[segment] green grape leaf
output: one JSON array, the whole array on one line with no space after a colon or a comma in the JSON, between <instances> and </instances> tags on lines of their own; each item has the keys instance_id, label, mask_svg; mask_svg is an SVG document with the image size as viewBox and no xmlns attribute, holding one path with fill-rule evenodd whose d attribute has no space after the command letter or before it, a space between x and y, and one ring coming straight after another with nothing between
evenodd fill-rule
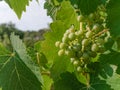
<instances>
[{"instance_id":1,"label":"green grape leaf","mask_svg":"<svg viewBox=\"0 0 120 90\"><path fill-rule=\"evenodd\" d=\"M115 38L116 38L120 37L120 30L119 32L120 28L120 24L119 26L120 20L120 16L119 18L120 14L120 7L119 6L120 0L115 0L117 1L111 0L110 1L107 8L108 16L108 23L107 24L110 29L111 35Z\"/></svg>"},{"instance_id":2,"label":"green grape leaf","mask_svg":"<svg viewBox=\"0 0 120 90\"><path fill-rule=\"evenodd\" d=\"M106 80L103 80L97 77L92 76L94 77L91 78L91 82L88 88L87 86L86 89L82 89L85 90L113 90L109 84L107 84Z\"/></svg>"},{"instance_id":3,"label":"green grape leaf","mask_svg":"<svg viewBox=\"0 0 120 90\"><path fill-rule=\"evenodd\" d=\"M51 77L55 80L57 80L60 74L67 70L67 66L69 65L69 59L68 59L64 56L60 57L59 55L58 57L58 52L59 48L55 47L55 42L57 41L61 41L61 40L66 29L63 23L64 22L58 21L55 22L51 24L51 28L52 30L47 32L44 36L45 36L45 40L44 41L40 41L40 43L38 43L37 47L38 49L38 45L40 49L39 50L45 55L47 59L49 64L53 64L51 68Z\"/></svg>"},{"instance_id":4,"label":"green grape leaf","mask_svg":"<svg viewBox=\"0 0 120 90\"><path fill-rule=\"evenodd\" d=\"M74 74L68 72L64 72L66 73L61 74L61 77L58 81L54 82L54 86L55 90L82 90L82 87L86 86L82 84L76 79L76 78Z\"/></svg>"},{"instance_id":5,"label":"green grape leaf","mask_svg":"<svg viewBox=\"0 0 120 90\"><path fill-rule=\"evenodd\" d=\"M114 73L112 77L110 77L107 79L106 80L107 84L111 85L111 88L113 88L113 90L119 90L120 86L120 75L119 75L115 73Z\"/></svg>"},{"instance_id":6,"label":"green grape leaf","mask_svg":"<svg viewBox=\"0 0 120 90\"><path fill-rule=\"evenodd\" d=\"M48 0L46 0L46 2L44 4L44 9L47 9L47 15L51 16L52 19L55 20L55 16L57 11L57 7L53 5L52 1Z\"/></svg>"},{"instance_id":7,"label":"green grape leaf","mask_svg":"<svg viewBox=\"0 0 120 90\"><path fill-rule=\"evenodd\" d=\"M67 72L62 74L61 73L61 78L56 82L54 84L55 90L114 90L110 88L112 87L111 86L107 84L108 83L104 80L100 80L99 78L95 77L92 78L91 81L90 85L87 85L87 86L83 84L80 83L76 78L74 74Z\"/></svg>"},{"instance_id":8,"label":"green grape leaf","mask_svg":"<svg viewBox=\"0 0 120 90\"><path fill-rule=\"evenodd\" d=\"M115 65L117 66L116 73L120 74L120 59L119 61L120 57L120 52L112 51L110 53L106 54L102 54L99 59L100 62L108 64Z\"/></svg>"},{"instance_id":9,"label":"green grape leaf","mask_svg":"<svg viewBox=\"0 0 120 90\"><path fill-rule=\"evenodd\" d=\"M20 40L18 36L15 36L13 33L11 36L11 42L13 46L13 50L15 51L11 52L7 51L1 44L0 46L0 50L3 50L1 51L0 52L0 85L2 88L2 90L42 90L41 85L42 87L42 82L40 72L38 68L38 67L35 66L28 55L27 55L25 46L24 45L21 40Z\"/></svg>"},{"instance_id":10,"label":"green grape leaf","mask_svg":"<svg viewBox=\"0 0 120 90\"><path fill-rule=\"evenodd\" d=\"M10 7L11 8L14 10L20 20L23 10L24 11L26 11L26 6L29 5L29 1L32 1L30 0L18 0L20 1L14 0L5 0L6 2Z\"/></svg>"},{"instance_id":11,"label":"green grape leaf","mask_svg":"<svg viewBox=\"0 0 120 90\"><path fill-rule=\"evenodd\" d=\"M97 8L97 6L102 2L99 0L91 0L93 1L89 0L79 0L78 4L79 2L78 6L82 14L87 14L87 15L94 12Z\"/></svg>"},{"instance_id":12,"label":"green grape leaf","mask_svg":"<svg viewBox=\"0 0 120 90\"><path fill-rule=\"evenodd\" d=\"M56 16L56 20L61 20L64 24L66 27L67 28L68 28L72 25L74 25L76 29L79 29L79 22L77 20L77 15L74 9L69 1L63 1L61 4L61 6L59 10L57 11Z\"/></svg>"},{"instance_id":13,"label":"green grape leaf","mask_svg":"<svg viewBox=\"0 0 120 90\"><path fill-rule=\"evenodd\" d=\"M43 75L44 85L42 90L51 90L52 88L53 80L47 75Z\"/></svg>"}]
</instances>

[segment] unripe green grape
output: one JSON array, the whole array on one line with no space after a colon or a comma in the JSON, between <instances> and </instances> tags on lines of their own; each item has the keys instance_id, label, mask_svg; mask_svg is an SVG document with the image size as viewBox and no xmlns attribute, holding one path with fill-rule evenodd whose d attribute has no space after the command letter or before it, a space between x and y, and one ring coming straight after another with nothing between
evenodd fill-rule
<instances>
[{"instance_id":1,"label":"unripe green grape","mask_svg":"<svg viewBox=\"0 0 120 90\"><path fill-rule=\"evenodd\" d=\"M85 72L89 72L90 71L88 67L87 68L87 64L85 64L83 69L84 69Z\"/></svg>"},{"instance_id":2,"label":"unripe green grape","mask_svg":"<svg viewBox=\"0 0 120 90\"><path fill-rule=\"evenodd\" d=\"M87 39L83 39L82 42L82 46L87 46L89 44L89 40Z\"/></svg>"},{"instance_id":3,"label":"unripe green grape","mask_svg":"<svg viewBox=\"0 0 120 90\"><path fill-rule=\"evenodd\" d=\"M76 59L77 58L70 58L71 63L73 63Z\"/></svg>"},{"instance_id":4,"label":"unripe green grape","mask_svg":"<svg viewBox=\"0 0 120 90\"><path fill-rule=\"evenodd\" d=\"M99 45L103 45L104 43L104 39L100 38L96 39L96 41Z\"/></svg>"},{"instance_id":5,"label":"unripe green grape","mask_svg":"<svg viewBox=\"0 0 120 90\"><path fill-rule=\"evenodd\" d=\"M88 38L91 38L93 34L93 32L92 31L88 31L86 34L87 39Z\"/></svg>"},{"instance_id":6,"label":"unripe green grape","mask_svg":"<svg viewBox=\"0 0 120 90\"><path fill-rule=\"evenodd\" d=\"M78 17L78 21L83 22L85 18L83 15L79 15Z\"/></svg>"},{"instance_id":7,"label":"unripe green grape","mask_svg":"<svg viewBox=\"0 0 120 90\"><path fill-rule=\"evenodd\" d=\"M75 45L73 45L73 50L75 51L79 51L81 49L81 45L79 44Z\"/></svg>"},{"instance_id":8,"label":"unripe green grape","mask_svg":"<svg viewBox=\"0 0 120 90\"><path fill-rule=\"evenodd\" d=\"M85 26L86 30L90 31L91 29L89 28L92 28L88 25Z\"/></svg>"},{"instance_id":9,"label":"unripe green grape","mask_svg":"<svg viewBox=\"0 0 120 90\"><path fill-rule=\"evenodd\" d=\"M66 29L66 32L64 34L68 35L70 32L69 28L67 31Z\"/></svg>"},{"instance_id":10,"label":"unripe green grape","mask_svg":"<svg viewBox=\"0 0 120 90\"><path fill-rule=\"evenodd\" d=\"M79 63L79 61L74 61L73 64L75 66L77 66Z\"/></svg>"},{"instance_id":11,"label":"unripe green grape","mask_svg":"<svg viewBox=\"0 0 120 90\"><path fill-rule=\"evenodd\" d=\"M69 47L68 45L68 49L71 50L72 48L71 44Z\"/></svg>"},{"instance_id":12,"label":"unripe green grape","mask_svg":"<svg viewBox=\"0 0 120 90\"><path fill-rule=\"evenodd\" d=\"M80 36L84 35L84 31L82 30L78 30L80 31L76 31L75 34L76 36Z\"/></svg>"},{"instance_id":13,"label":"unripe green grape","mask_svg":"<svg viewBox=\"0 0 120 90\"><path fill-rule=\"evenodd\" d=\"M98 24L94 24L92 30L96 31L96 32L100 30L100 25Z\"/></svg>"},{"instance_id":14,"label":"unripe green grape","mask_svg":"<svg viewBox=\"0 0 120 90\"><path fill-rule=\"evenodd\" d=\"M97 52L99 48L97 44L93 44L91 47L91 51L96 52Z\"/></svg>"},{"instance_id":15,"label":"unripe green grape","mask_svg":"<svg viewBox=\"0 0 120 90\"><path fill-rule=\"evenodd\" d=\"M93 20L95 17L96 16L92 13L87 17L91 20Z\"/></svg>"},{"instance_id":16,"label":"unripe green grape","mask_svg":"<svg viewBox=\"0 0 120 90\"><path fill-rule=\"evenodd\" d=\"M69 40L68 36L64 36L62 39L63 44L64 43L67 43Z\"/></svg>"},{"instance_id":17,"label":"unripe green grape","mask_svg":"<svg viewBox=\"0 0 120 90\"><path fill-rule=\"evenodd\" d=\"M65 52L64 49L60 49L58 52L59 57L60 56L64 55Z\"/></svg>"},{"instance_id":18,"label":"unripe green grape","mask_svg":"<svg viewBox=\"0 0 120 90\"><path fill-rule=\"evenodd\" d=\"M65 53L67 56L72 57L74 56L74 52L71 50L66 50Z\"/></svg>"},{"instance_id":19,"label":"unripe green grape","mask_svg":"<svg viewBox=\"0 0 120 90\"><path fill-rule=\"evenodd\" d=\"M84 52L82 56L84 59L88 59L89 57L88 53Z\"/></svg>"},{"instance_id":20,"label":"unripe green grape","mask_svg":"<svg viewBox=\"0 0 120 90\"><path fill-rule=\"evenodd\" d=\"M77 57L80 58L82 56L82 52L80 51L77 52Z\"/></svg>"},{"instance_id":21,"label":"unripe green grape","mask_svg":"<svg viewBox=\"0 0 120 90\"><path fill-rule=\"evenodd\" d=\"M68 29L70 33L73 32L75 32L74 26L73 25Z\"/></svg>"},{"instance_id":22,"label":"unripe green grape","mask_svg":"<svg viewBox=\"0 0 120 90\"><path fill-rule=\"evenodd\" d=\"M60 43L60 49L65 49L67 46L65 43Z\"/></svg>"},{"instance_id":23,"label":"unripe green grape","mask_svg":"<svg viewBox=\"0 0 120 90\"><path fill-rule=\"evenodd\" d=\"M82 68L79 66L78 65L77 70L78 72L82 72Z\"/></svg>"},{"instance_id":24,"label":"unripe green grape","mask_svg":"<svg viewBox=\"0 0 120 90\"><path fill-rule=\"evenodd\" d=\"M63 36L65 37L68 36L69 33L67 32L65 32Z\"/></svg>"},{"instance_id":25,"label":"unripe green grape","mask_svg":"<svg viewBox=\"0 0 120 90\"><path fill-rule=\"evenodd\" d=\"M97 55L97 53L92 51L89 51L88 53L90 57L91 57L95 58Z\"/></svg>"},{"instance_id":26,"label":"unripe green grape","mask_svg":"<svg viewBox=\"0 0 120 90\"><path fill-rule=\"evenodd\" d=\"M103 11L100 11L99 14L104 17L108 16L107 15L107 13Z\"/></svg>"},{"instance_id":27,"label":"unripe green grape","mask_svg":"<svg viewBox=\"0 0 120 90\"><path fill-rule=\"evenodd\" d=\"M55 42L55 46L58 47L59 47L61 42L60 41L56 41L58 42Z\"/></svg>"},{"instance_id":28,"label":"unripe green grape","mask_svg":"<svg viewBox=\"0 0 120 90\"><path fill-rule=\"evenodd\" d=\"M75 35L74 33L70 33L68 36L70 40L74 40L76 36Z\"/></svg>"},{"instance_id":29,"label":"unripe green grape","mask_svg":"<svg viewBox=\"0 0 120 90\"><path fill-rule=\"evenodd\" d=\"M107 41L111 38L108 36L104 38L104 41L107 42L109 42Z\"/></svg>"}]
</instances>

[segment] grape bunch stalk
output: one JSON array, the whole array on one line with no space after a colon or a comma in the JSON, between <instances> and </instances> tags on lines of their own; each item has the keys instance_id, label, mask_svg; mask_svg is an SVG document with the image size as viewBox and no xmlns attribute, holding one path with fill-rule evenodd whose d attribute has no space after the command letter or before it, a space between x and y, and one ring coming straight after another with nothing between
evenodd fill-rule
<instances>
[{"instance_id":1,"label":"grape bunch stalk","mask_svg":"<svg viewBox=\"0 0 120 90\"><path fill-rule=\"evenodd\" d=\"M87 73L91 72L89 66L92 62L92 59L96 58L98 55L104 53L106 50L104 44L107 43L107 42L110 37L109 29L107 28L106 24L107 14L105 8L103 6L99 6L96 12L92 13L88 15L84 15L80 14L77 18L80 24L80 29L78 30L76 30L74 25L71 25L69 29L67 30L66 31L63 36L61 41L56 41L55 46L59 48L58 54L59 56L66 55L69 57L71 62L74 66L77 72L82 73Z\"/></svg>"}]
</instances>

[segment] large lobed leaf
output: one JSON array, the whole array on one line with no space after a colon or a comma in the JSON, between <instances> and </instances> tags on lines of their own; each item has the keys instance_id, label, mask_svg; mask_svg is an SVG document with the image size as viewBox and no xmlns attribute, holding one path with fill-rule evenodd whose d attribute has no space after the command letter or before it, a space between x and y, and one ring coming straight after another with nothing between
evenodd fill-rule
<instances>
[{"instance_id":1,"label":"large lobed leaf","mask_svg":"<svg viewBox=\"0 0 120 90\"><path fill-rule=\"evenodd\" d=\"M54 82L54 84L55 90L119 90L120 86L119 82L120 84L120 79L119 75L114 72L113 76L111 77L106 78L108 79L104 79L100 77L95 77L97 76L92 75L90 80L91 80L89 85L84 85L78 81L73 73L65 72L67 73L63 73L60 75L61 77L58 81Z\"/></svg>"},{"instance_id":2,"label":"large lobed leaf","mask_svg":"<svg viewBox=\"0 0 120 90\"><path fill-rule=\"evenodd\" d=\"M56 90L115 90L113 89L112 89L110 85L106 84L111 82L108 81L110 81L109 78L107 83L106 81L101 79L97 77L93 77L91 80L90 85L86 85L88 86L84 85L77 80L74 74L67 72L62 74L61 73L61 77L58 81L54 83L55 89ZM115 83L111 83L111 85L113 84Z\"/></svg>"},{"instance_id":3,"label":"large lobed leaf","mask_svg":"<svg viewBox=\"0 0 120 90\"><path fill-rule=\"evenodd\" d=\"M39 46L40 49L38 49L42 51L41 52L45 55L47 59L49 64L53 64L52 68L51 69L51 75L54 80L57 80L60 74L61 73L65 71L66 71L66 69L69 63L67 58L63 56L62 57L58 56L58 49L59 48L55 47L55 42L59 40L61 40L62 37L64 32L65 32L66 29L64 25L61 21L57 21L51 24L51 26L52 30L48 32L43 36L45 36L45 40L37 44L40 44L36 46ZM53 63L54 61L54 65Z\"/></svg>"},{"instance_id":4,"label":"large lobed leaf","mask_svg":"<svg viewBox=\"0 0 120 90\"><path fill-rule=\"evenodd\" d=\"M13 34L11 36L11 42L13 46L13 50L15 51L11 52L10 52L7 50L1 45L0 46L0 50L3 50L1 51L0 52L0 85L2 88L2 90L40 90L42 89L41 86L42 85L40 77L41 77L40 72L36 66L35 67L31 60L29 56L27 55L25 47L22 42L18 37Z\"/></svg>"},{"instance_id":5,"label":"large lobed leaf","mask_svg":"<svg viewBox=\"0 0 120 90\"><path fill-rule=\"evenodd\" d=\"M110 1L107 8L108 12L108 23L107 23L110 29L111 35L115 38L116 38L120 37L120 24L119 26L120 22L120 4L119 6L120 0L117 0L113 1L115 0L110 0Z\"/></svg>"},{"instance_id":6,"label":"large lobed leaf","mask_svg":"<svg viewBox=\"0 0 120 90\"><path fill-rule=\"evenodd\" d=\"M96 10L98 5L100 4L100 0L91 0L93 1L89 0L79 0L79 4L78 4L80 11L81 9L82 14L88 14L92 13Z\"/></svg>"},{"instance_id":7,"label":"large lobed leaf","mask_svg":"<svg viewBox=\"0 0 120 90\"><path fill-rule=\"evenodd\" d=\"M32 1L30 0L5 0L6 2L6 4L7 2L9 6L14 10L18 17L19 18L21 18L22 12L25 11L26 11L26 6L29 5L29 1Z\"/></svg>"},{"instance_id":8,"label":"large lobed leaf","mask_svg":"<svg viewBox=\"0 0 120 90\"><path fill-rule=\"evenodd\" d=\"M75 28L78 29L79 29L79 24L77 20L77 15L74 8L73 7L69 1L63 1L61 4L60 10L58 10L56 14L56 18L57 20L61 20L64 24L66 28L68 28L72 25L75 25Z\"/></svg>"}]
</instances>

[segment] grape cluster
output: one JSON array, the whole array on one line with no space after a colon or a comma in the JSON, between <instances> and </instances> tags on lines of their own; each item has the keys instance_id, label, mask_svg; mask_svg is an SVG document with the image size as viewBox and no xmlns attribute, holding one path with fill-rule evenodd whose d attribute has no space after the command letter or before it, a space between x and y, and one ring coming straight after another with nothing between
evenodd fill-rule
<instances>
[{"instance_id":1,"label":"grape cluster","mask_svg":"<svg viewBox=\"0 0 120 90\"><path fill-rule=\"evenodd\" d=\"M75 67L78 72L88 72L90 71L88 67L88 65L93 61L90 61L98 55L96 54L100 54L105 52L105 48L104 45L110 37L109 31L108 30L105 24L107 15L106 16L106 12L102 9L102 11L101 9L102 8L98 9L98 11L87 16L80 15L78 16L78 20L80 24L80 29L78 30L75 29L74 25L70 25L72 26L67 30L66 31L63 36L61 41L57 41L55 44L55 46L60 48L58 52L58 54L59 56L66 55L70 58L71 62Z\"/></svg>"}]
</instances>

